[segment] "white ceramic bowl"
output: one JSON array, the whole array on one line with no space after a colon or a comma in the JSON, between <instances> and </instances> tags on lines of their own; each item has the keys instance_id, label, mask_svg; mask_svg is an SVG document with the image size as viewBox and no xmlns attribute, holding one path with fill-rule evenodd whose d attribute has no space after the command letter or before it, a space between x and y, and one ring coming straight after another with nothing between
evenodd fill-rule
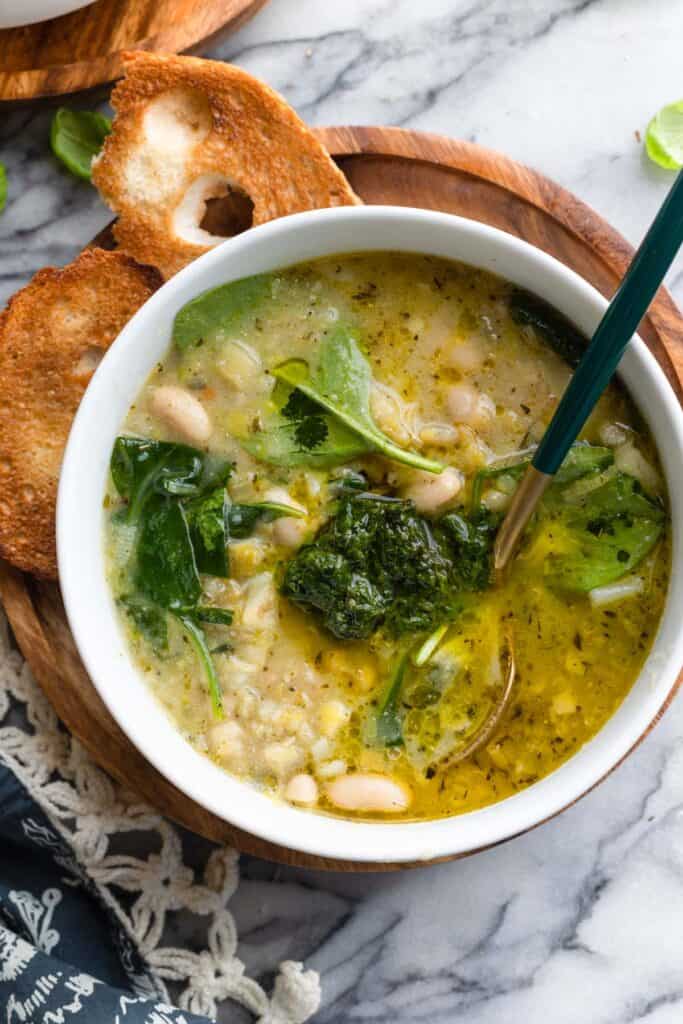
<instances>
[{"instance_id":1,"label":"white ceramic bowl","mask_svg":"<svg viewBox=\"0 0 683 1024\"><path fill-rule=\"evenodd\" d=\"M95 0L0 0L0 29L10 28L29 25L58 17L92 4Z\"/></svg>"},{"instance_id":2,"label":"white ceramic bowl","mask_svg":"<svg viewBox=\"0 0 683 1024\"><path fill-rule=\"evenodd\" d=\"M544 297L591 335L607 304L593 288L553 258L499 230L451 215L396 207L354 207L304 213L271 222L228 241L188 266L155 294L124 329L97 370L78 411L66 451L59 490L57 532L60 580L68 617L79 651L98 692L123 730L152 764L183 792L220 817L265 840L309 854L361 862L410 862L466 853L521 833L571 804L607 774L645 734L670 696L683 661L683 569L681 549L683 514L683 415L665 376L640 339L633 339L624 357L620 371L656 439L668 483L673 519L673 573L665 611L651 654L630 693L599 734L564 765L523 792L487 808L448 819L417 823L363 823L332 818L277 803L226 773L188 745L152 695L130 657L117 618L104 572L102 503L112 446L127 411L152 368L168 347L175 312L201 292L227 281L335 253L380 249L412 251L460 260L493 272Z\"/></svg>"}]
</instances>

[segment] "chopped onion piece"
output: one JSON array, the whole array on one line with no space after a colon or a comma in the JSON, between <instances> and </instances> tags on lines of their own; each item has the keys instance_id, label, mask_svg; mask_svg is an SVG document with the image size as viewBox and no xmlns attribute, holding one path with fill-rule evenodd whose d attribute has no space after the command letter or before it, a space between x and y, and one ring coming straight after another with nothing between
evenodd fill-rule
<instances>
[{"instance_id":1,"label":"chopped onion piece","mask_svg":"<svg viewBox=\"0 0 683 1024\"><path fill-rule=\"evenodd\" d=\"M629 441L615 449L615 464L620 471L630 475L637 479L646 491L655 493L661 489L660 477L657 471L645 458L633 443Z\"/></svg>"},{"instance_id":2,"label":"chopped onion piece","mask_svg":"<svg viewBox=\"0 0 683 1024\"><path fill-rule=\"evenodd\" d=\"M638 594L644 590L645 582L642 576L630 576L605 586L594 588L589 594L592 605L598 607L622 601Z\"/></svg>"}]
</instances>

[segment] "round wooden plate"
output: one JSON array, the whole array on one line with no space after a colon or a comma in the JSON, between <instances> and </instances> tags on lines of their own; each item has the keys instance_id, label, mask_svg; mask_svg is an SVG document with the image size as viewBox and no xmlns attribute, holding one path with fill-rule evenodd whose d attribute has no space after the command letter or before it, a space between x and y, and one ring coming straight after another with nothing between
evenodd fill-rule
<instances>
[{"instance_id":1,"label":"round wooden plate","mask_svg":"<svg viewBox=\"0 0 683 1024\"><path fill-rule=\"evenodd\" d=\"M125 50L142 49L177 53L194 46L222 28L236 29L262 7L268 0L98 0L93 5L67 15L25 27L0 30L0 101L20 101L74 92L112 81L122 75L121 54Z\"/></svg>"},{"instance_id":2,"label":"round wooden plate","mask_svg":"<svg viewBox=\"0 0 683 1024\"><path fill-rule=\"evenodd\" d=\"M535 172L496 153L470 143L396 129L343 127L321 129L316 133L337 160L353 186L367 204L383 203L437 209L485 222L527 240L572 267L607 296L611 295L630 261L632 250L622 237L577 198ZM102 704L79 659L65 617L57 585L35 580L0 562L0 595L22 652L61 719L100 765L164 814L210 839L230 842L242 850L271 859L308 866L349 870L368 869L367 865L314 858L274 846L238 830L198 806L157 773L128 741ZM661 289L639 331L666 372L680 399L683 394L683 319L667 292Z\"/></svg>"}]
</instances>

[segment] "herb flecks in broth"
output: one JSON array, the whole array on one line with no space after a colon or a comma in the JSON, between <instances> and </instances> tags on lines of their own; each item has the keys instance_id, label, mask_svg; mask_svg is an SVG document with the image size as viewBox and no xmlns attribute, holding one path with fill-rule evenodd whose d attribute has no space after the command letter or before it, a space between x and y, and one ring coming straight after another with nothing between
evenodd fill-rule
<instances>
[{"instance_id":1,"label":"herb flecks in broth","mask_svg":"<svg viewBox=\"0 0 683 1024\"><path fill-rule=\"evenodd\" d=\"M670 535L666 497L653 443L628 397L618 385L610 385L551 485L505 579L491 579L491 548L498 524L556 406L584 341L575 327L536 297L462 264L410 254L375 253L326 259L223 286L194 300L177 315L173 343L132 407L113 455L106 514L111 584L133 652L150 685L190 742L228 770L279 798L334 814L403 819L437 817L481 807L519 791L558 767L598 731L622 701L643 665L656 631L668 583ZM184 396L170 411L154 396L170 389ZM202 428L201 443L178 418L185 409Z\"/></svg>"}]
</instances>

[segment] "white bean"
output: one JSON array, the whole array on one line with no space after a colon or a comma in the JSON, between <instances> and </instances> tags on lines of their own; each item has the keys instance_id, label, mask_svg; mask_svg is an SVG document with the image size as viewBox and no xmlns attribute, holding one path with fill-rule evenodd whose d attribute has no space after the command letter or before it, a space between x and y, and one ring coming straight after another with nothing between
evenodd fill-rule
<instances>
[{"instance_id":1,"label":"white bean","mask_svg":"<svg viewBox=\"0 0 683 1024\"><path fill-rule=\"evenodd\" d=\"M373 773L363 774L357 773L339 776L326 786L326 793L331 802L340 809L357 811L396 812L407 809L413 797L408 788L387 776Z\"/></svg>"},{"instance_id":2,"label":"white bean","mask_svg":"<svg viewBox=\"0 0 683 1024\"><path fill-rule=\"evenodd\" d=\"M470 384L460 383L449 387L446 397L446 401L449 411L456 423L463 423L476 428L484 425L490 421L495 414L495 406L489 396L483 394Z\"/></svg>"},{"instance_id":3,"label":"white bean","mask_svg":"<svg viewBox=\"0 0 683 1024\"><path fill-rule=\"evenodd\" d=\"M211 422L207 412L198 400L187 391L177 386L168 385L155 388L150 401L151 412L160 418L174 431L182 436L186 441L197 444L203 444L209 440L212 432Z\"/></svg>"},{"instance_id":4,"label":"white bean","mask_svg":"<svg viewBox=\"0 0 683 1024\"><path fill-rule=\"evenodd\" d=\"M208 734L208 742L213 755L223 762L232 762L238 760L243 754L243 730L237 722L231 720L227 720L212 726Z\"/></svg>"},{"instance_id":5,"label":"white bean","mask_svg":"<svg viewBox=\"0 0 683 1024\"><path fill-rule=\"evenodd\" d=\"M318 788L316 783L312 776L304 773L295 776L289 781L285 790L285 798L290 801L305 806L310 806L316 803L318 798Z\"/></svg>"},{"instance_id":6,"label":"white bean","mask_svg":"<svg viewBox=\"0 0 683 1024\"><path fill-rule=\"evenodd\" d=\"M435 474L424 471L417 471L410 475L410 481L403 491L404 496L414 502L418 510L425 513L434 512L455 498L462 488L462 477L458 470L452 467L447 467L439 474Z\"/></svg>"},{"instance_id":7,"label":"white bean","mask_svg":"<svg viewBox=\"0 0 683 1024\"><path fill-rule=\"evenodd\" d=\"M451 347L445 355L446 360L448 364L464 373L473 371L481 367L486 358L486 353L481 342L470 337Z\"/></svg>"},{"instance_id":8,"label":"white bean","mask_svg":"<svg viewBox=\"0 0 683 1024\"><path fill-rule=\"evenodd\" d=\"M306 518L302 518L294 516L282 516L272 523L272 536L276 544L291 548L299 547L303 542L309 528ZM288 505L302 512L306 512L305 507L292 499L288 491L283 488L272 488L264 494L264 500L269 502Z\"/></svg>"},{"instance_id":9,"label":"white bean","mask_svg":"<svg viewBox=\"0 0 683 1024\"><path fill-rule=\"evenodd\" d=\"M247 386L252 387L256 379L262 372L262 366L259 354L249 345L239 340L234 340L227 343L224 348L222 357L217 364L217 368L222 377L236 390L241 390Z\"/></svg>"}]
</instances>

